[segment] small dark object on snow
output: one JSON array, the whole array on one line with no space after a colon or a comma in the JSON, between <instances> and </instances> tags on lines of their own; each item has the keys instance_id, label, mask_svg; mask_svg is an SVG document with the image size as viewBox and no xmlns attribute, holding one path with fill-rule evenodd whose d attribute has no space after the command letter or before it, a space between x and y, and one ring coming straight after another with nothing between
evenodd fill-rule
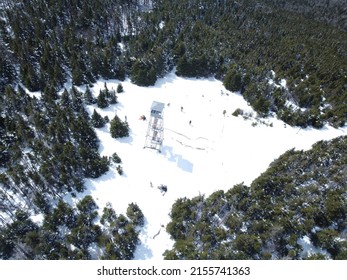
<instances>
[{"instance_id":1,"label":"small dark object on snow","mask_svg":"<svg viewBox=\"0 0 347 280\"><path fill-rule=\"evenodd\" d=\"M189 122L189 125L193 124L192 123L191 119Z\"/></svg>"},{"instance_id":2,"label":"small dark object on snow","mask_svg":"<svg viewBox=\"0 0 347 280\"><path fill-rule=\"evenodd\" d=\"M145 122L146 118L145 115L141 115L139 119L142 120L144 120Z\"/></svg>"},{"instance_id":3,"label":"small dark object on snow","mask_svg":"<svg viewBox=\"0 0 347 280\"><path fill-rule=\"evenodd\" d=\"M167 191L167 186L166 185L162 185L162 184L158 186L158 188L163 194L164 195Z\"/></svg>"}]
</instances>

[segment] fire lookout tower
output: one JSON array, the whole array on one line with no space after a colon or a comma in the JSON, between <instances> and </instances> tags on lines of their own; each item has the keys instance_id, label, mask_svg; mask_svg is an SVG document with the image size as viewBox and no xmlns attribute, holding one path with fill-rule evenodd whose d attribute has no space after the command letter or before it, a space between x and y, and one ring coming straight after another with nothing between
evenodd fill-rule
<instances>
[{"instance_id":1,"label":"fire lookout tower","mask_svg":"<svg viewBox=\"0 0 347 280\"><path fill-rule=\"evenodd\" d=\"M163 140L163 134L164 128L163 115L164 103L156 102L158 101L153 101L152 105L151 106L150 117L147 131L145 144L144 148L149 148L157 150L160 152L160 150Z\"/></svg>"}]
</instances>

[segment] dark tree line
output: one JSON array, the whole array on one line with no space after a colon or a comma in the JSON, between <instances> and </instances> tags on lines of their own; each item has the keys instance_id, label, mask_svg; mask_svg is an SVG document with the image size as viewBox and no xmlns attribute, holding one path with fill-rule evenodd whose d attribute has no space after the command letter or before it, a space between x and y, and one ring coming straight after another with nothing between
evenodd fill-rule
<instances>
[{"instance_id":1,"label":"dark tree line","mask_svg":"<svg viewBox=\"0 0 347 280\"><path fill-rule=\"evenodd\" d=\"M134 83L144 86L152 85L175 66L178 75L193 77L204 77L213 75L224 81L229 90L240 90L246 100L263 116L274 112L283 120L292 125L321 127L326 121L336 126L344 126L346 118L346 58L347 40L344 2L323 0L317 1L287 1L269 0L261 2L250 0L238 2L205 0L155 1L147 9L143 7L146 1L47 1L41 0L36 2L24 1L7 1L9 7L2 10L3 18L0 22L1 57L0 62L0 87L20 80L30 90L61 87L70 74L75 85L94 82L98 77L124 79L128 74ZM271 77L278 83L282 79L287 79L287 88L278 88L268 83ZM307 110L299 110L286 106L286 99ZM269 74L272 69L276 73L274 78Z\"/></svg>"},{"instance_id":2,"label":"dark tree line","mask_svg":"<svg viewBox=\"0 0 347 280\"><path fill-rule=\"evenodd\" d=\"M227 191L217 191L207 197L201 196L190 199L185 198L179 199L175 202L170 213L171 221L166 228L175 242L173 248L165 252L165 259L347 259L347 243L345 237L347 216L346 183L346 153L347 137L340 137L330 141L321 141L314 145L310 151L299 151L289 150L273 162L265 172L252 182L250 186L239 184ZM302 243L303 237L310 241L312 246L326 252L313 254L306 253Z\"/></svg>"},{"instance_id":3,"label":"dark tree line","mask_svg":"<svg viewBox=\"0 0 347 280\"><path fill-rule=\"evenodd\" d=\"M38 225L31 220L28 213L21 211L16 211L13 221L5 227L0 228L0 259L55 260L69 260L92 259L107 259L126 260L133 259L136 247L139 243L138 232L139 219L144 216L136 204L130 204L127 211L131 214L127 216L116 214L111 205L107 205L103 210L101 217L97 214L98 207L91 196L86 196L73 207L61 200L47 211L42 222L42 225ZM97 257L93 252L96 246L101 252ZM96 223L97 218L101 218L101 225ZM138 212L133 212L134 208Z\"/></svg>"},{"instance_id":4,"label":"dark tree line","mask_svg":"<svg viewBox=\"0 0 347 280\"><path fill-rule=\"evenodd\" d=\"M95 112L90 119L84 105L96 104L101 109L117 102L116 92L106 87L94 98L89 87L99 78L123 80L127 75L138 85L149 86L175 67L178 75L189 77L205 77L213 75L222 80L227 89L240 92L259 114L266 116L273 113L291 125L320 127L327 122L337 127L345 125L347 116L347 40L344 1L281 1L277 0L255 1L198 0L160 1L121 0L93 1L40 0L34 1L8 0L0 2L0 197L1 201L0 224L0 243L2 258L89 258L88 247L95 242L105 250L104 258L130 259L136 245L137 235L134 225L141 225L144 220L136 206L131 205L127 217L111 213L103 219L112 229L105 238L103 228L95 224L95 208L91 201L84 201L90 208L79 205L75 208L61 202L51 205L68 193L73 195L84 190L84 177L96 178L107 172L110 159L99 155L97 138L93 127L98 128L110 120ZM336 140L331 147L330 158L322 152L325 142L317 144L311 153L290 151L284 155L248 188L241 185L226 193L216 193L212 197L177 201L172 214L177 224L168 224L168 230L176 240L175 249L167 253L166 258L267 258L271 253L281 258L300 258L301 249L297 240L306 233L314 245L327 250L332 258L345 258L345 243L336 241L345 222L345 179L339 170L345 170L341 157L344 140ZM129 125L115 116L110 123L112 137L129 136ZM42 226L32 223L29 214L44 213L45 220ZM222 243L231 238L231 232L218 226L218 222L234 229L236 236L232 243ZM62 227L69 228L69 234L56 236L51 232ZM318 194L309 197L309 207L300 206L301 200L307 193ZM69 78L74 86L58 93ZM289 161L295 168L288 170L280 163ZM54 244L55 251L47 252L44 244ZM83 94L75 87L86 83L86 90ZM198 230L192 233L189 225L192 220ZM309 183L308 178L315 178L315 182L303 188L298 187ZM281 79L286 79L287 87L279 86ZM286 101L290 101L301 109L288 106ZM314 226L323 229L309 234ZM110 240L116 240L121 245L114 247ZM220 222L211 214L226 218ZM67 244L79 249L73 253ZM269 208L273 200L278 207ZM71 213L64 218L59 212ZM83 219L89 222L88 227L82 224ZM250 224L243 224L244 219L251 220ZM204 213L204 206L213 209ZM127 235L117 234L113 232L127 232ZM315 161L321 164L319 168L314 166ZM292 177L284 176L285 169Z\"/></svg>"}]
</instances>

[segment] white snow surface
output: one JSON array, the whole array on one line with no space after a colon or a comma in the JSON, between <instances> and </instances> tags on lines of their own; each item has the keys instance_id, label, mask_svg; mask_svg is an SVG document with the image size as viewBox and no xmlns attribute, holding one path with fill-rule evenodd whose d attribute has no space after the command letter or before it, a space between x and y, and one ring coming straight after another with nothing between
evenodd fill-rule
<instances>
[{"instance_id":1,"label":"white snow surface","mask_svg":"<svg viewBox=\"0 0 347 280\"><path fill-rule=\"evenodd\" d=\"M96 97L106 81L108 89L116 89L118 84L122 83L125 92L118 94L118 103L102 110L94 106L87 106L90 114L96 109L103 116L108 115L110 121L116 114L123 120L127 118L131 131L128 138L115 139L110 136L108 123L104 128L96 129L100 142L99 150L101 155L110 156L115 152L121 157L124 172L122 176L117 173L115 164L111 166L109 171L98 179L86 179L85 184L87 189L82 195L92 195L98 205L101 214L104 206L110 201L117 214L125 213L129 203L134 202L140 207L146 219L145 224L140 233L141 242L135 254L135 259L142 260L146 259L157 260L163 259L164 250L172 248L173 242L165 231L165 227L170 220L169 215L172 205L178 198L185 197L191 198L200 194L208 195L220 189L227 190L237 183L243 182L248 185L265 170L272 161L290 148L309 149L313 143L323 139L327 140L342 135L347 135L347 127L336 129L327 126L320 130L291 127L274 118L268 118L254 127L254 119L245 120L242 116L236 117L230 115L238 108L250 113L256 114L240 94L227 91L221 82L213 78L205 79L190 79L178 77L172 72L150 87L140 87L131 83L129 79L122 82L116 80L98 81L92 89ZM162 102L166 105L164 111L164 139L161 153L144 147L150 108L153 101ZM157 187L161 184L167 185L168 191L164 196ZM140 115L146 115L147 121L139 120ZM263 123L273 123L272 127ZM226 110L225 117L222 113Z\"/></svg>"}]
</instances>

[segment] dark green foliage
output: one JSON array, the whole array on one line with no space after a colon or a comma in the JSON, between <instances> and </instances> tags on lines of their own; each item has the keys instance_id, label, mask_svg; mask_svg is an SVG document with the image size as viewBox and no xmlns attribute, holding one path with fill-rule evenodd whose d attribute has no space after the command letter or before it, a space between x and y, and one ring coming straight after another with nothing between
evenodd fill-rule
<instances>
[{"instance_id":1,"label":"dark green foliage","mask_svg":"<svg viewBox=\"0 0 347 280\"><path fill-rule=\"evenodd\" d=\"M289 110L292 116L289 120L285 114L279 113L279 117L293 125L321 127L322 123L327 121L336 126L343 125L346 114L346 97L345 90L347 65L346 64L346 33L333 26L338 22L331 19L335 9L339 10L338 17L342 15L341 1L327 6L312 0L303 2L297 1L280 1L268 0L260 4L255 1L246 1L231 3L220 1L186 1L172 2L174 1L160 1L151 14L146 16L147 22L141 34L129 43L136 57L141 59L145 65L157 65L146 61L151 61L155 47L160 46L166 57L167 70L173 63L179 76L198 77L213 75L223 80L226 88L243 93L246 100L262 115L267 115L270 111L277 112L285 110L285 101L289 99L300 106L312 109L307 115L300 111ZM280 79L285 78L287 82L287 88L277 88L268 84L270 69L275 71L274 82L279 83ZM145 77L151 67L141 67L135 62L132 69L141 74L140 77ZM320 103L331 104L322 112L318 111ZM165 27L157 31L156 27L164 19ZM324 24L327 20L322 14L329 14L329 24ZM340 26L347 27L343 24L336 24ZM274 31L273 26L278 26Z\"/></svg>"},{"instance_id":2,"label":"dark green foliage","mask_svg":"<svg viewBox=\"0 0 347 280\"><path fill-rule=\"evenodd\" d=\"M100 221L105 227L103 234L100 238L98 244L99 246L104 248L104 253L101 259L117 260L126 259L128 260L133 258L136 246L139 242L138 233L135 228L135 227L141 223L141 216L142 212L139 208L135 206L136 204L131 204L128 208L127 212L130 212L129 207L134 206L133 218L139 218L139 220L135 220L139 223L137 224L132 220L127 219L123 214L117 215L109 205L103 209L103 214Z\"/></svg>"},{"instance_id":3,"label":"dark green foliage","mask_svg":"<svg viewBox=\"0 0 347 280\"><path fill-rule=\"evenodd\" d=\"M97 98L97 104L99 108L105 108L109 106L109 104L116 104L117 102L116 92L113 89L111 90L108 89L106 84L106 82L103 90L100 90L100 92Z\"/></svg>"},{"instance_id":4,"label":"dark green foliage","mask_svg":"<svg viewBox=\"0 0 347 280\"><path fill-rule=\"evenodd\" d=\"M48 214L51 209L51 207L44 194L37 192L35 195L34 201L33 201L34 203L43 213Z\"/></svg>"},{"instance_id":5,"label":"dark green foliage","mask_svg":"<svg viewBox=\"0 0 347 280\"><path fill-rule=\"evenodd\" d=\"M81 163L80 163L83 167L84 175L87 177L93 178L97 178L108 171L109 169L109 161L107 157L106 156L100 157L100 156L97 151L83 148L80 148L79 151L81 158Z\"/></svg>"},{"instance_id":6,"label":"dark green foliage","mask_svg":"<svg viewBox=\"0 0 347 280\"><path fill-rule=\"evenodd\" d=\"M121 83L119 83L117 87L117 93L120 93L124 92L124 89Z\"/></svg>"},{"instance_id":7,"label":"dark green foliage","mask_svg":"<svg viewBox=\"0 0 347 280\"><path fill-rule=\"evenodd\" d=\"M345 170L347 160L345 150L347 146L347 137L339 137L328 142L322 141L317 143L308 151L299 151L289 150L271 164L267 170L251 183L250 187L240 184L235 186L226 192L218 190L206 198L200 196L192 199L179 199L174 203L170 215L171 220L167 226L167 231L175 241L173 248L165 252L165 259L307 259L346 259L346 242L344 236L346 228L347 190ZM300 243L304 237L309 239L313 245L329 253L322 255L308 255Z\"/></svg>"},{"instance_id":8,"label":"dark green foliage","mask_svg":"<svg viewBox=\"0 0 347 280\"><path fill-rule=\"evenodd\" d=\"M72 228L76 225L76 220L77 218L73 210L68 204L61 200L60 199L57 206L50 215L46 215L45 219L43 223L44 228L54 231L58 230L59 227L63 227L65 226L71 229Z\"/></svg>"},{"instance_id":9,"label":"dark green foliage","mask_svg":"<svg viewBox=\"0 0 347 280\"><path fill-rule=\"evenodd\" d=\"M16 247L14 237L10 232L9 230L5 230L4 228L0 228L0 258L3 260L9 259L12 257L15 247Z\"/></svg>"},{"instance_id":10,"label":"dark green foliage","mask_svg":"<svg viewBox=\"0 0 347 280\"><path fill-rule=\"evenodd\" d=\"M126 75L130 75L133 82L143 86L153 85L157 79L175 67L178 75L192 77L204 77L213 75L222 80L228 89L241 91L246 99L260 114L265 115L271 111L278 113L278 117L292 125L320 127L327 122L335 126L343 126L346 122L346 25L343 19L343 0L326 5L313 0L305 1L287 1L267 0L260 4L253 0L232 3L208 0L157 1L150 13L143 12L140 1L131 1L126 5L121 1L78 1L64 6L59 2L48 5L41 1L24 3L20 1L5 13L0 23L1 55L0 66L0 89L20 79L29 90L42 90L47 97L54 99L55 90L59 89L71 74L74 85L93 83L99 77L124 80ZM298 105L309 109L310 113L285 108L285 103L288 99ZM287 88L279 88L268 84L270 77L278 84L281 78L287 79ZM126 24L122 24L124 17L128 18ZM268 75L272 69L276 76ZM105 102L101 102L101 107L107 106ZM88 97L86 103L94 101ZM329 105L320 110L321 105ZM163 22L163 28L157 28Z\"/></svg>"},{"instance_id":11,"label":"dark green foliage","mask_svg":"<svg viewBox=\"0 0 347 280\"><path fill-rule=\"evenodd\" d=\"M279 118L292 125L321 127L327 122L337 127L346 125L347 107L346 82L346 26L343 20L343 1L333 1L328 5L321 5L322 1L285 1L265 0L260 4L252 0L232 2L206 0L158 1L154 3L152 11L144 13L139 1L83 1L74 1L64 6L61 1L19 1L9 9L3 10L0 19L0 165L5 171L0 174L2 206L0 233L0 258L51 259L90 259L88 249L94 243L100 243L105 253L104 258L127 259L132 257L138 240L135 226L124 216L116 216L112 234L95 225L95 211L90 212L73 208L58 199L63 196L84 191L84 177L98 177L108 170L109 158L99 156L97 138L84 105L96 103L89 86L99 78L124 80L128 74L134 83L145 86L155 84L156 80L175 67L178 75L193 77L217 76L229 90L238 90L261 116L275 111ZM346 243L339 237L345 228L346 210L344 151L345 141L332 141L332 147L324 142L316 144L311 152L288 152L275 163L248 188L240 184L226 193L217 192L207 199L179 200L171 214L178 223L168 223L167 230L177 239L176 250L166 252L166 258L186 258L269 258L274 253L279 258L304 258L297 240L306 234L317 246L327 249L331 258L346 259ZM99 95L98 106L104 108L117 102L116 92L105 85ZM111 133L116 137L129 136L128 124L116 119L111 122ZM44 224L40 230L23 212L23 208L30 214L45 213ZM63 90L60 99L57 93L70 77L74 85L88 84L83 94L75 87ZM19 82L29 90L41 92L41 98L29 96ZM287 87L279 87L269 84L269 78L278 85L283 77L287 80ZM286 99L306 109L298 110L286 106ZM244 246L244 239L249 240L252 247ZM97 117L97 127L104 121ZM116 246L109 240L116 240L120 245ZM21 197L21 206L16 199L16 195ZM128 19L126 25L122 24L124 18ZM163 20L163 28L157 28ZM323 258L318 254L311 258ZM55 208L51 202L58 201ZM236 239L241 233L247 235ZM258 251L259 240L262 250Z\"/></svg>"},{"instance_id":12,"label":"dark green foliage","mask_svg":"<svg viewBox=\"0 0 347 280\"><path fill-rule=\"evenodd\" d=\"M98 128L100 128L104 126L106 122L104 118L94 109L91 119L91 123L93 127Z\"/></svg>"},{"instance_id":13,"label":"dark green foliage","mask_svg":"<svg viewBox=\"0 0 347 280\"><path fill-rule=\"evenodd\" d=\"M240 234L234 239L235 249L243 253L247 256L252 256L253 260L260 253L261 245L261 243L258 237L253 235L244 234Z\"/></svg>"},{"instance_id":14,"label":"dark green foliage","mask_svg":"<svg viewBox=\"0 0 347 280\"><path fill-rule=\"evenodd\" d=\"M113 153L112 157L112 161L115 163L121 163L121 159L118 155L117 153Z\"/></svg>"},{"instance_id":15,"label":"dark green foliage","mask_svg":"<svg viewBox=\"0 0 347 280\"><path fill-rule=\"evenodd\" d=\"M10 85L14 83L16 81L17 75L14 67L12 61L13 59L11 54L9 50L2 44L0 44L0 54L1 52L0 61L0 90L2 91L5 87L6 85ZM0 28L4 28L1 26L4 24L2 20L0 22Z\"/></svg>"},{"instance_id":16,"label":"dark green foliage","mask_svg":"<svg viewBox=\"0 0 347 280\"><path fill-rule=\"evenodd\" d=\"M241 90L242 84L242 77L240 73L234 68L236 67L233 67L229 69L226 74L223 81L223 86L224 84L225 88L231 91L237 91Z\"/></svg>"},{"instance_id":17,"label":"dark green foliage","mask_svg":"<svg viewBox=\"0 0 347 280\"><path fill-rule=\"evenodd\" d=\"M103 214L100 220L102 226L97 225L96 222L98 215L97 211L98 207L91 196L85 196L74 208L61 200L51 213L46 213L42 227L38 226L31 221L26 213L19 211L16 214L12 223L0 228L0 255L2 259L47 259L51 260L68 259L76 260L79 259L90 259L92 251L97 247L101 249L103 253L99 257L102 259L132 259L137 245L139 242L138 236L139 232L134 228L143 224L143 216L141 211L136 204L130 204L127 211L132 218L132 220L127 219L124 215L117 216L109 204L104 209Z\"/></svg>"},{"instance_id":18,"label":"dark green foliage","mask_svg":"<svg viewBox=\"0 0 347 280\"><path fill-rule=\"evenodd\" d=\"M123 169L121 165L117 165L116 169L119 175L123 175L124 172Z\"/></svg>"},{"instance_id":19,"label":"dark green foliage","mask_svg":"<svg viewBox=\"0 0 347 280\"><path fill-rule=\"evenodd\" d=\"M131 77L132 82L140 86L150 86L155 84L157 78L156 75L155 71L152 65L144 63L144 62L138 60L133 64L132 68Z\"/></svg>"},{"instance_id":20,"label":"dark green foliage","mask_svg":"<svg viewBox=\"0 0 347 280\"><path fill-rule=\"evenodd\" d=\"M125 120L124 122L120 120L120 119L116 114L115 117L111 120L110 125L110 132L112 137L115 138L120 138L129 136L129 126L127 122Z\"/></svg>"},{"instance_id":21,"label":"dark green foliage","mask_svg":"<svg viewBox=\"0 0 347 280\"><path fill-rule=\"evenodd\" d=\"M9 223L6 227L0 227L0 255L2 259L8 259L12 257L15 252L16 247L17 243L22 237L31 232L38 230L38 226L34 223L32 221L29 217L28 213L24 212L20 210L15 213L13 218L13 222ZM24 251L23 254L25 257L29 257L28 253Z\"/></svg>"},{"instance_id":22,"label":"dark green foliage","mask_svg":"<svg viewBox=\"0 0 347 280\"><path fill-rule=\"evenodd\" d=\"M99 94L97 98L97 103L98 107L102 109L108 107L109 104L106 97L106 93L103 89Z\"/></svg>"},{"instance_id":23,"label":"dark green foliage","mask_svg":"<svg viewBox=\"0 0 347 280\"><path fill-rule=\"evenodd\" d=\"M141 210L138 206L138 205L134 203L130 203L127 209L127 215L130 220L135 224L133 225L139 226L143 226L144 224L144 216Z\"/></svg>"},{"instance_id":24,"label":"dark green foliage","mask_svg":"<svg viewBox=\"0 0 347 280\"><path fill-rule=\"evenodd\" d=\"M86 90L84 94L84 98L85 104L89 105L97 103L96 102L96 101L92 94L92 93L88 85L87 84Z\"/></svg>"},{"instance_id":25,"label":"dark green foliage","mask_svg":"<svg viewBox=\"0 0 347 280\"><path fill-rule=\"evenodd\" d=\"M233 116L238 117L239 115L243 115L243 110L239 108L237 108L232 114Z\"/></svg>"},{"instance_id":26,"label":"dark green foliage","mask_svg":"<svg viewBox=\"0 0 347 280\"><path fill-rule=\"evenodd\" d=\"M96 209L97 211L98 207L92 197L88 195L89 196L85 196L82 200L78 202L77 207L78 210L82 213L90 217L93 217L97 215Z\"/></svg>"},{"instance_id":27,"label":"dark green foliage","mask_svg":"<svg viewBox=\"0 0 347 280\"><path fill-rule=\"evenodd\" d=\"M3 243L4 259L13 253L13 258L34 258L53 259L64 258L71 253L62 240L56 240L53 233L46 233L46 231L53 232L65 228L74 229L79 217L66 204L59 202L56 209L52 209L52 201L56 201L69 193L73 194L84 191L84 177L90 177L97 178L108 170L109 161L107 157L100 157L98 150L98 140L94 130L90 124L89 117L85 109L82 94L74 87L70 90L65 89L59 100L54 100L53 95L47 94L40 99L32 98L19 86L17 90L7 87L0 99L1 103L0 133L0 153L5 171L0 175L1 182L4 212L1 214L6 216L5 221L14 217L8 214L26 208L29 215L41 213L45 215L43 227L45 233L38 233L36 229L32 227L29 232L21 231L12 239ZM23 240L27 240L33 248L24 248L25 254L19 254ZM17 203L11 194L21 197L21 205ZM52 252L47 248L48 244L53 244L57 250ZM88 257L85 253L79 256ZM26 239L26 235L30 232L30 236ZM4 230L8 227L5 223ZM19 223L15 223L11 226L15 226ZM15 248L13 252L11 248Z\"/></svg>"}]
</instances>

